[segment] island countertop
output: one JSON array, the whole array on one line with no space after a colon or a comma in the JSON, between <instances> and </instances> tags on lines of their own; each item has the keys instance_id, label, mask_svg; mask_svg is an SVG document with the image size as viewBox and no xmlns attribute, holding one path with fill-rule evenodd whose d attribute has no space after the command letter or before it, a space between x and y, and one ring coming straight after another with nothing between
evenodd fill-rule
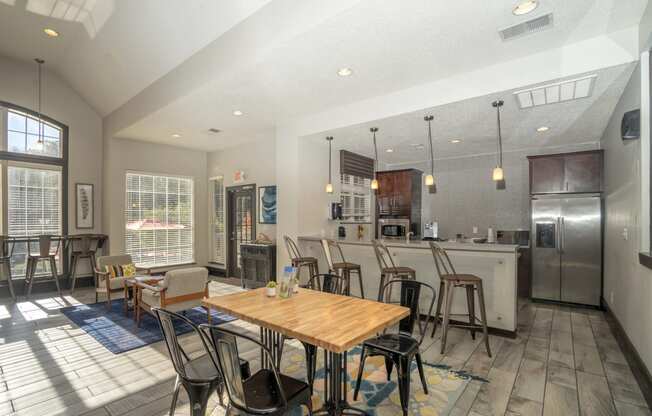
<instances>
[{"instance_id":1,"label":"island countertop","mask_svg":"<svg viewBox=\"0 0 652 416\"><path fill-rule=\"evenodd\" d=\"M510 253L515 253L520 249L518 245L501 244L491 243L471 243L448 241L436 242L439 246L448 251L478 251L487 252ZM417 240L382 239L383 243L388 247L393 248L409 248L430 250L429 241ZM343 238L332 238L316 236L299 236L297 240L312 241L320 241L323 239L328 239L336 241L341 244L346 245L354 245L371 246L371 240L367 238L359 239L351 237Z\"/></svg>"}]
</instances>

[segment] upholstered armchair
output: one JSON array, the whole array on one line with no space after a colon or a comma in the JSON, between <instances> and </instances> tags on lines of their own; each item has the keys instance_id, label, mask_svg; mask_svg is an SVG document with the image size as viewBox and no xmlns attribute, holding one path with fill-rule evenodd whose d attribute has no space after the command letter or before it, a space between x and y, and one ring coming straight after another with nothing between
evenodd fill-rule
<instances>
[{"instance_id":1,"label":"upholstered armchair","mask_svg":"<svg viewBox=\"0 0 652 416\"><path fill-rule=\"evenodd\" d=\"M156 285L152 285L138 281L138 293L136 317L137 324L140 325L141 311L152 313L152 308L157 307L173 312L178 312L193 308L201 305L201 300L208 296L208 269L201 267L195 267L168 271L163 278ZM210 311L207 311L208 321L210 324Z\"/></svg>"},{"instance_id":2,"label":"upholstered armchair","mask_svg":"<svg viewBox=\"0 0 652 416\"><path fill-rule=\"evenodd\" d=\"M104 293L107 297L107 310L111 308L111 294L117 292L124 292L124 281L132 276L114 276L108 269L112 267L119 269L126 265L134 265L130 255L115 255L113 256L103 256L98 258L96 263L95 276L96 302L97 304L99 294ZM150 269L138 267L134 266L134 271L139 274L150 275Z\"/></svg>"}]
</instances>

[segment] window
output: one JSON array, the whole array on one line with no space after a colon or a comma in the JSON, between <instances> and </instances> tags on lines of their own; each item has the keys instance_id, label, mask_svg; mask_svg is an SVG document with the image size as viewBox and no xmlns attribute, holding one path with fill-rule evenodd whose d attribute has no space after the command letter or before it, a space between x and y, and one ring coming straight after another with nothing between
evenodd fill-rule
<instances>
[{"instance_id":1,"label":"window","mask_svg":"<svg viewBox=\"0 0 652 416\"><path fill-rule=\"evenodd\" d=\"M39 119L25 113L10 109L7 112L7 148L8 152L47 156L52 157L61 157L62 151L61 141L62 133L62 129L46 121L41 121L39 133Z\"/></svg>"},{"instance_id":2,"label":"window","mask_svg":"<svg viewBox=\"0 0 652 416\"><path fill-rule=\"evenodd\" d=\"M126 241L126 252L132 256L134 262L139 266L154 267L190 263L194 262L193 230L193 179L185 177L165 176L140 173L126 173L126 227L125 231Z\"/></svg>"},{"instance_id":3,"label":"window","mask_svg":"<svg viewBox=\"0 0 652 416\"><path fill-rule=\"evenodd\" d=\"M57 169L19 166L8 165L7 169L8 201L7 218L8 236L36 236L44 234L62 235L61 171ZM18 243L14 248L14 254L12 260L12 272L18 276L24 276L25 272L27 248L26 243ZM47 269L44 262L40 262L38 272L46 273Z\"/></svg>"},{"instance_id":4,"label":"window","mask_svg":"<svg viewBox=\"0 0 652 416\"><path fill-rule=\"evenodd\" d=\"M0 217L3 234L13 237L33 237L45 234L59 235L66 234L67 205L64 196L67 189L67 127L45 116L40 117L30 110L5 103L0 103L0 182L2 208ZM24 241L15 245L11 261L13 277L24 277L26 263L27 245ZM49 274L49 266L44 262L40 262L36 274ZM59 246L58 261L58 273L65 273L62 261L64 254ZM38 243L32 243L32 251L38 250Z\"/></svg>"},{"instance_id":5,"label":"window","mask_svg":"<svg viewBox=\"0 0 652 416\"><path fill-rule=\"evenodd\" d=\"M210 179L212 208L211 234L212 242L212 252L211 256L213 261L221 264L225 264L226 239L225 232L224 209L224 182L223 177L219 177Z\"/></svg>"},{"instance_id":6,"label":"window","mask_svg":"<svg viewBox=\"0 0 652 416\"><path fill-rule=\"evenodd\" d=\"M345 222L360 223L366 223L371 222L371 183L370 179L347 174L341 174L341 188L340 195L342 206L342 220Z\"/></svg>"}]
</instances>

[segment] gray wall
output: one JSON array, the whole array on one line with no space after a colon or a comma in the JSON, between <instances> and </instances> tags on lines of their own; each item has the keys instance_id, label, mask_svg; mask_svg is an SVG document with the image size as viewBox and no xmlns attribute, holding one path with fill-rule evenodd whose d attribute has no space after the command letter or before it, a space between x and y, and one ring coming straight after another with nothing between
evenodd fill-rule
<instances>
[{"instance_id":1,"label":"gray wall","mask_svg":"<svg viewBox=\"0 0 652 416\"><path fill-rule=\"evenodd\" d=\"M638 254L641 242L640 234L640 217L649 213L641 213L641 181L640 162L641 140L623 143L620 134L620 123L624 112L641 107L641 65L638 64L612 116L602 139L602 145L605 150L606 214L604 249L604 297L647 366L652 372L652 333L649 329L652 325L652 271L638 264ZM624 237L624 229L627 229L628 237ZM642 174L649 175L649 171Z\"/></svg>"},{"instance_id":2,"label":"gray wall","mask_svg":"<svg viewBox=\"0 0 652 416\"><path fill-rule=\"evenodd\" d=\"M491 179L492 170L496 163L496 155L484 155L435 161L435 179L437 186L437 194L430 194L425 186L422 192L422 222L437 221L439 226L439 236L445 238L453 238L458 233L473 237L473 226L478 227L478 236L486 236L488 228L501 229L529 229L529 169L527 155L558 153L598 148L598 143L594 144L574 145L525 151L508 152L504 154L503 164L507 186L505 190L496 190L495 184ZM407 165L390 165L389 169L414 167L425 172L429 171L429 163L423 162Z\"/></svg>"}]
</instances>

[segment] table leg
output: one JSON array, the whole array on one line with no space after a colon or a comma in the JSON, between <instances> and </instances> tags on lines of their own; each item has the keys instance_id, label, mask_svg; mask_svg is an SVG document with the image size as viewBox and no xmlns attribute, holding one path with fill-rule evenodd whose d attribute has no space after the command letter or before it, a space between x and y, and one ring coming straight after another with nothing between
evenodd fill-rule
<instances>
[{"instance_id":1,"label":"table leg","mask_svg":"<svg viewBox=\"0 0 652 416\"><path fill-rule=\"evenodd\" d=\"M325 400L323 408L315 412L314 414L339 416L344 415L369 415L364 411L349 405L346 398L347 392L347 353L337 353L325 351L325 388Z\"/></svg>"}]
</instances>

